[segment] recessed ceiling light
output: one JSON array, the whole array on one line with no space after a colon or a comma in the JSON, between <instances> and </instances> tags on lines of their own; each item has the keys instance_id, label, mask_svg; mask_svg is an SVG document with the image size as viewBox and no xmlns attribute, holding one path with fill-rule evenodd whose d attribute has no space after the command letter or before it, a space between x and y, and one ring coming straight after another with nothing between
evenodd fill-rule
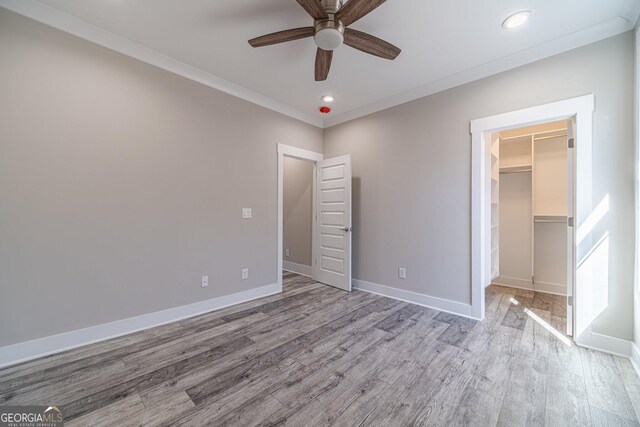
<instances>
[{"instance_id":1,"label":"recessed ceiling light","mask_svg":"<svg viewBox=\"0 0 640 427\"><path fill-rule=\"evenodd\" d=\"M526 23L531 15L531 11L525 10L527 11L521 11L511 15L502 22L502 27L507 30L516 28Z\"/></svg>"},{"instance_id":2,"label":"recessed ceiling light","mask_svg":"<svg viewBox=\"0 0 640 427\"><path fill-rule=\"evenodd\" d=\"M323 102L330 103L334 101L334 97L330 95L326 95L322 97Z\"/></svg>"}]
</instances>

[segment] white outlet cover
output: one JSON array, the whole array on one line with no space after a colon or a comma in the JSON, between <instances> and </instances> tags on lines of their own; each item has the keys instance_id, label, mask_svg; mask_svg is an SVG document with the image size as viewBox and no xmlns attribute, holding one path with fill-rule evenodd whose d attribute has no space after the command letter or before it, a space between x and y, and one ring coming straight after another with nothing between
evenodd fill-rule
<instances>
[{"instance_id":1,"label":"white outlet cover","mask_svg":"<svg viewBox=\"0 0 640 427\"><path fill-rule=\"evenodd\" d=\"M248 279L249 275L249 270L247 269L242 269L242 278L243 280Z\"/></svg>"},{"instance_id":2,"label":"white outlet cover","mask_svg":"<svg viewBox=\"0 0 640 427\"><path fill-rule=\"evenodd\" d=\"M404 268L399 268L398 270L398 274L399 278L404 279L406 279L406 269Z\"/></svg>"},{"instance_id":3,"label":"white outlet cover","mask_svg":"<svg viewBox=\"0 0 640 427\"><path fill-rule=\"evenodd\" d=\"M244 219L248 219L252 218L252 208L242 208L242 218Z\"/></svg>"},{"instance_id":4,"label":"white outlet cover","mask_svg":"<svg viewBox=\"0 0 640 427\"><path fill-rule=\"evenodd\" d=\"M208 287L208 276L202 276L201 285L203 287Z\"/></svg>"},{"instance_id":5,"label":"white outlet cover","mask_svg":"<svg viewBox=\"0 0 640 427\"><path fill-rule=\"evenodd\" d=\"M289 249L286 249L285 254L286 257L289 257L290 256L290 252Z\"/></svg>"}]
</instances>

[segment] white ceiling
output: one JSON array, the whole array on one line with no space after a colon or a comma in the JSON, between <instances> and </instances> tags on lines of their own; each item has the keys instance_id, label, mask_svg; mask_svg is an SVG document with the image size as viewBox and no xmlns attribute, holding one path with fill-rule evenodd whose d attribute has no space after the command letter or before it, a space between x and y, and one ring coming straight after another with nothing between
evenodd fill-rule
<instances>
[{"instance_id":1,"label":"white ceiling","mask_svg":"<svg viewBox=\"0 0 640 427\"><path fill-rule=\"evenodd\" d=\"M390 0L351 27L371 33L403 49L396 61L387 61L344 46L335 51L331 72L326 82L315 82L313 76L315 46L312 38L256 49L248 46L247 39L278 30L311 25L312 20L295 0L39 0L0 0L0 5L97 42L135 56L146 48L146 55L165 54L154 62L166 68L290 115L317 125L330 125L585 44L631 29L640 11L640 0ZM525 9L533 11L530 22L518 30L504 31L500 23L511 13ZM321 116L318 110L323 94L333 94L336 99L331 116Z\"/></svg>"}]
</instances>

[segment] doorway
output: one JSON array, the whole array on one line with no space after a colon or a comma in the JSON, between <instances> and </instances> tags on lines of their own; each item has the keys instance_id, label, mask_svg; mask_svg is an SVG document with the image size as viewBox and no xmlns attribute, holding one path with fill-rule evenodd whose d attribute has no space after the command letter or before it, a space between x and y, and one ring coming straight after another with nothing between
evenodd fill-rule
<instances>
[{"instance_id":1,"label":"doorway","mask_svg":"<svg viewBox=\"0 0 640 427\"><path fill-rule=\"evenodd\" d=\"M572 307L570 299L572 295L573 249L572 232L573 210L573 140L574 116L568 120L563 120L487 133L484 138L490 142L491 168L491 278L487 285L492 284L532 291L523 294L539 300L538 306L553 307L553 315L566 319L561 329L572 336Z\"/></svg>"},{"instance_id":2,"label":"doorway","mask_svg":"<svg viewBox=\"0 0 640 427\"><path fill-rule=\"evenodd\" d=\"M347 291L351 291L351 157L347 155L325 160L322 154L278 143L278 214L277 235L278 239L277 258L278 286L282 292L283 286L283 269L296 270L308 273L313 280ZM308 198L307 182L296 183L284 185L286 177L306 181L305 172L312 171L311 200L311 248L310 265L293 261L291 249L295 242L296 247L307 248L308 236L288 236L287 243L290 247L285 247L285 225L289 228L289 233L309 229L309 224L305 225L306 218L299 218L301 223L294 227L295 220L291 221L290 212L287 212L287 224L285 224L285 188L296 190L293 199ZM293 166L292 172L299 171L301 175L294 173L285 174L286 165ZM310 260L303 252L296 260ZM304 206L300 211L304 217ZM307 162L307 165L296 162Z\"/></svg>"},{"instance_id":3,"label":"doorway","mask_svg":"<svg viewBox=\"0 0 640 427\"><path fill-rule=\"evenodd\" d=\"M283 271L312 278L312 247L313 225L313 206L314 162L296 158L284 156L283 229Z\"/></svg>"},{"instance_id":4,"label":"doorway","mask_svg":"<svg viewBox=\"0 0 640 427\"><path fill-rule=\"evenodd\" d=\"M568 259L567 289L571 296L567 300L571 307L570 322L574 338L579 343L588 338L590 322L587 313L588 303L581 304L581 298L587 298L589 293L583 292L581 279L576 280L580 271L576 263L576 230L588 217L592 210L591 190L592 176L591 166L592 146L592 125L594 106L594 95L584 96L471 121L472 147L472 239L471 243L472 275L471 281L472 310L476 318L485 319L485 286L492 281L492 224L491 220L492 182L491 134L505 130L574 119L575 127L569 130L573 134L566 136L574 146L571 173L573 177L574 189L573 205L567 219L569 228L567 244L571 246L572 259Z\"/></svg>"}]
</instances>

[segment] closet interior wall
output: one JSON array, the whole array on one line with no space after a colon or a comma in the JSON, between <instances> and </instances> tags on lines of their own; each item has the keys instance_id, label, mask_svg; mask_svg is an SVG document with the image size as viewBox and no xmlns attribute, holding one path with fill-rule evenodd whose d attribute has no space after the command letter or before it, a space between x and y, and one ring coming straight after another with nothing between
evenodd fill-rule
<instances>
[{"instance_id":1,"label":"closet interior wall","mask_svg":"<svg viewBox=\"0 0 640 427\"><path fill-rule=\"evenodd\" d=\"M567 231L569 178L567 160L567 121L563 121L490 134L492 163L491 180L492 189L491 218L492 283L563 295L567 295Z\"/></svg>"}]
</instances>

